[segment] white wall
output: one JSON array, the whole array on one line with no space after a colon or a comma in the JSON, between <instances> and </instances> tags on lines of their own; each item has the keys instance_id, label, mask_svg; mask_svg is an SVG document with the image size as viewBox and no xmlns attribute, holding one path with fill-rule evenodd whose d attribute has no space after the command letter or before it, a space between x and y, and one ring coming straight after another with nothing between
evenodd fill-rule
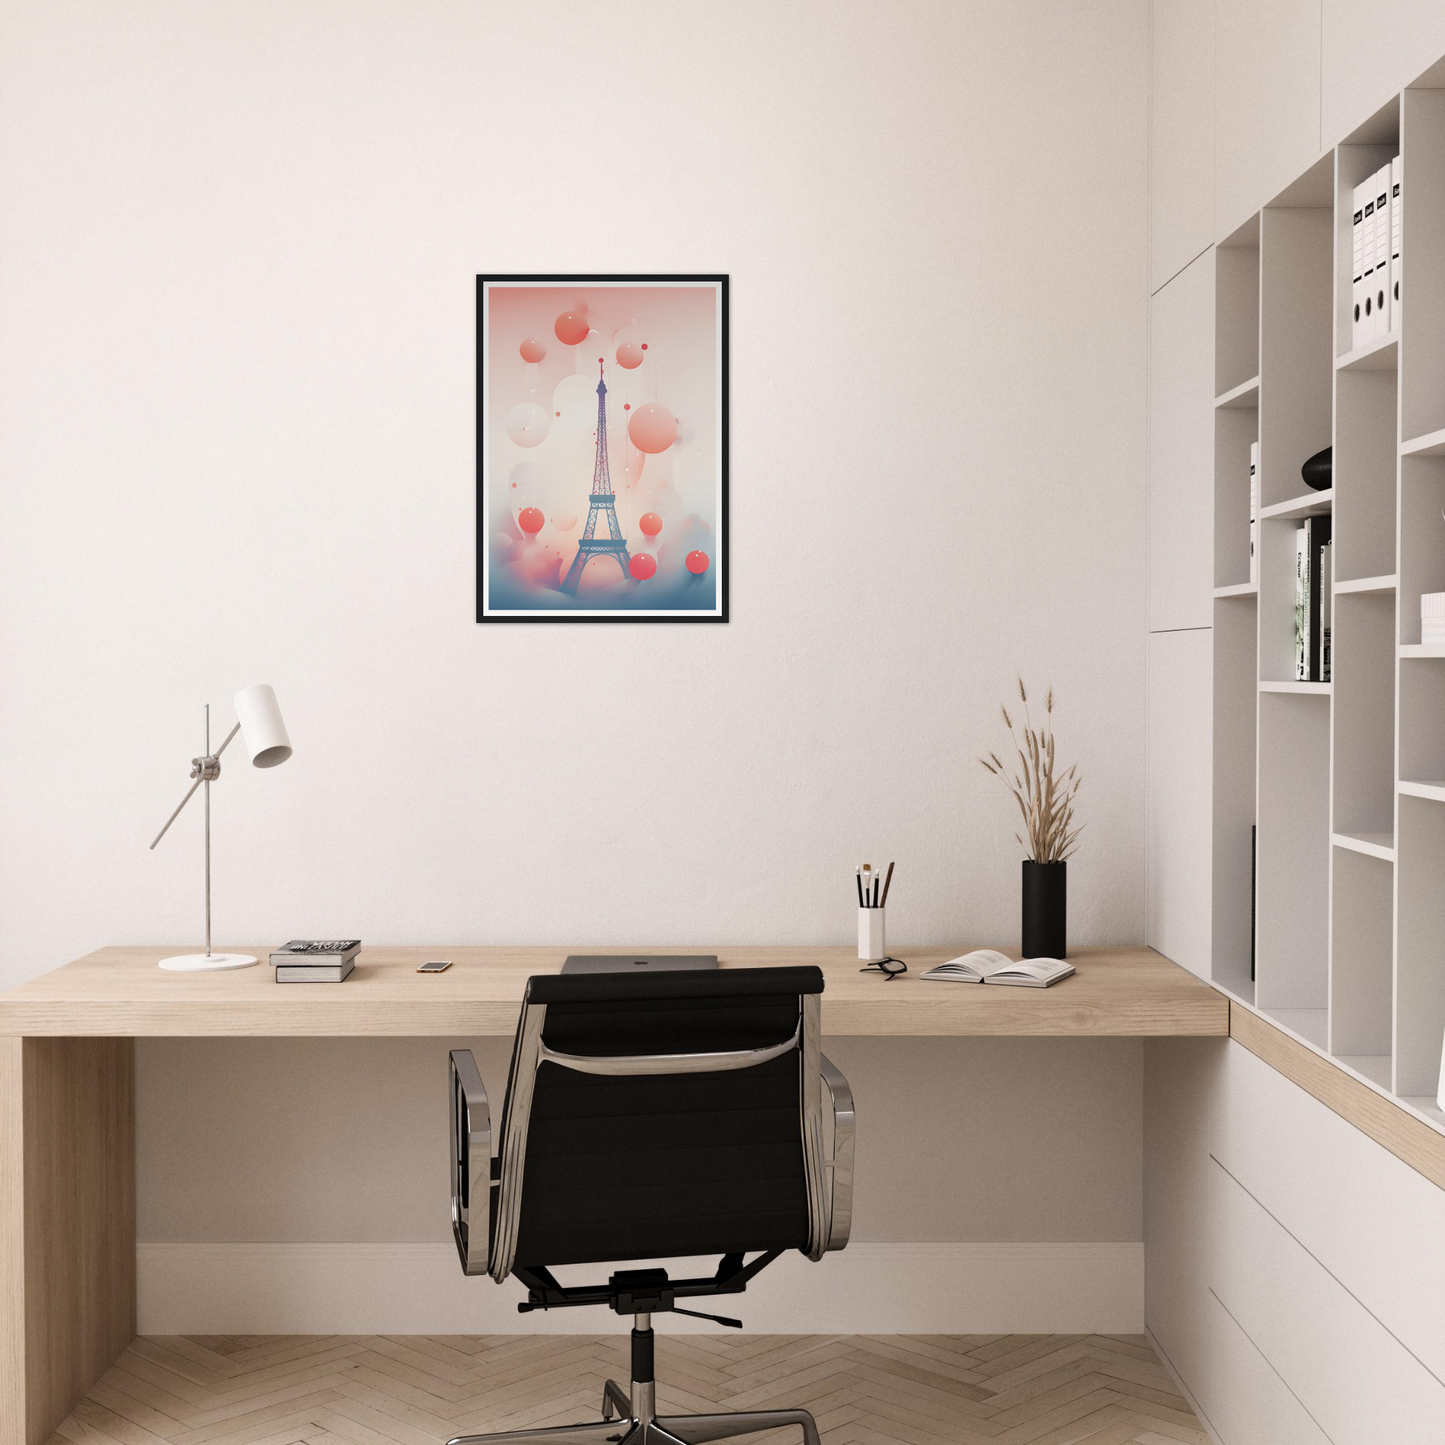
<instances>
[{"instance_id":1,"label":"white wall","mask_svg":"<svg viewBox=\"0 0 1445 1445\"><path fill-rule=\"evenodd\" d=\"M1013 803L977 765L1016 673L1057 688L1062 749L1082 765L1087 832L1071 876L1071 940L1133 942L1143 934L1145 155L1147 16L1143 0L1089 4L610 4L339 3L93 4L16 0L0 36L0 605L0 984L12 984L110 941L195 945L200 931L200 814L193 810L153 854L145 846L181 793L207 698L226 728L234 690L259 679L277 686L297 750L283 770L257 774L229 757L215 796L216 937L222 945L354 932L377 942L846 942L852 921L847 875L860 858L897 858L890 940L1012 941L1019 933ZM725 626L476 626L473 619L473 277L481 270L731 273L731 622ZM142 1049L141 1159L163 1169L165 1101L214 1097L235 1074L260 1115L274 1097L261 1044L242 1059L160 1045ZM264 1139L232 1165L252 1184L290 1188ZM886 1238L927 1238L934 1216L905 1201ZM1113 1119L1109 1158L1137 1152L1137 1119ZM1100 1237L1138 1239L1137 1208L1124 1202ZM281 1212L246 1225L253 1238L286 1238ZM999 1070L1021 1077L1033 1056L1020 1046ZM394 1098L421 1087L401 1060Z\"/></svg>"},{"instance_id":2,"label":"white wall","mask_svg":"<svg viewBox=\"0 0 1445 1445\"><path fill-rule=\"evenodd\" d=\"M216 927L227 943L344 932L391 941L845 941L852 924L847 874L861 857L894 858L897 940L1017 937L1017 861L1010 801L976 764L1016 671L1058 688L1064 751L1082 763L1089 834L1071 879L1075 939L1133 941L1141 935L1144 228L1086 226L1108 184L1131 215L1143 203L1146 34L1143 6L803 5L69 4L12 5L0 52L0 142L7 203L0 241L4 512L1 556L4 978L13 982L112 940L194 943L200 926L198 813L150 855L145 846L181 793L207 698L228 726L232 692L256 678L276 684L297 748L291 764L264 776L228 761L216 794ZM724 270L732 274L732 622L725 626L477 626L473 621L473 278L478 270Z\"/></svg>"}]
</instances>

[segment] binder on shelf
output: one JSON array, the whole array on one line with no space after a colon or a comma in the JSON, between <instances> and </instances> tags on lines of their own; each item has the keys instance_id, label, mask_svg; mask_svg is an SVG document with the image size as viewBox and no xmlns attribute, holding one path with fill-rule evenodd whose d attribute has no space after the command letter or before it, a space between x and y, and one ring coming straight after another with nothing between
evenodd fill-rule
<instances>
[{"instance_id":1,"label":"binder on shelf","mask_svg":"<svg viewBox=\"0 0 1445 1445\"><path fill-rule=\"evenodd\" d=\"M1251 585L1258 585L1258 538L1259 488L1258 465L1258 440L1251 442L1250 449L1249 479L1250 491L1249 518L1249 581Z\"/></svg>"},{"instance_id":2,"label":"binder on shelf","mask_svg":"<svg viewBox=\"0 0 1445 1445\"><path fill-rule=\"evenodd\" d=\"M1360 322L1360 342L1374 341L1374 176L1368 176L1364 185L1364 312Z\"/></svg>"},{"instance_id":3,"label":"binder on shelf","mask_svg":"<svg viewBox=\"0 0 1445 1445\"><path fill-rule=\"evenodd\" d=\"M1390 331L1398 330L1400 322L1400 295L1402 216L1402 157L1397 155L1391 162L1390 214L1391 220L1391 252Z\"/></svg>"},{"instance_id":4,"label":"binder on shelf","mask_svg":"<svg viewBox=\"0 0 1445 1445\"><path fill-rule=\"evenodd\" d=\"M1377 339L1387 335L1389 328L1389 300L1390 294L1389 271L1391 237L1390 214L1391 166L1387 164L1376 173L1374 184L1375 201L1374 304L1374 322L1373 337Z\"/></svg>"},{"instance_id":5,"label":"binder on shelf","mask_svg":"<svg viewBox=\"0 0 1445 1445\"><path fill-rule=\"evenodd\" d=\"M1352 233L1352 282L1351 295L1352 315L1351 350L1359 347L1364 342L1365 256L1365 232L1364 217L1368 184L1364 182L1353 187Z\"/></svg>"}]
</instances>

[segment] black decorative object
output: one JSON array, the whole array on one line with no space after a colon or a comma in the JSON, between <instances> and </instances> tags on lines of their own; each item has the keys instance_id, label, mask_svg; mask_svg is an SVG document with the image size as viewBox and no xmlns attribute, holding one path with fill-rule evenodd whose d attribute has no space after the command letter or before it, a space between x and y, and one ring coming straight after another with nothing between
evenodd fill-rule
<instances>
[{"instance_id":1,"label":"black decorative object","mask_svg":"<svg viewBox=\"0 0 1445 1445\"><path fill-rule=\"evenodd\" d=\"M1332 470L1332 446L1328 446L1306 460L1301 469L1302 478L1306 485L1312 489L1321 491L1330 489L1333 485Z\"/></svg>"},{"instance_id":2,"label":"black decorative object","mask_svg":"<svg viewBox=\"0 0 1445 1445\"><path fill-rule=\"evenodd\" d=\"M1042 863L1025 859L1022 864L1022 951L1025 958L1047 957L1066 958L1067 863L1063 861Z\"/></svg>"}]
</instances>

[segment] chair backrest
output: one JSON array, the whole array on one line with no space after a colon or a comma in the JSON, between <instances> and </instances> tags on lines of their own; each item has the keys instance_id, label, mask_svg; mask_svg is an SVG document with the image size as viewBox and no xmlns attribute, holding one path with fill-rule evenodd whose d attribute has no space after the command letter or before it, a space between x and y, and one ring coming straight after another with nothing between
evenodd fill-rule
<instances>
[{"instance_id":1,"label":"chair backrest","mask_svg":"<svg viewBox=\"0 0 1445 1445\"><path fill-rule=\"evenodd\" d=\"M820 1109L819 1017L823 978L818 968L787 967L648 974L548 975L530 979L516 1037L502 1122L499 1185L490 1256L492 1277L503 1280L514 1268L796 1248L817 1259L827 1247L829 1220L824 1190Z\"/></svg>"}]
</instances>

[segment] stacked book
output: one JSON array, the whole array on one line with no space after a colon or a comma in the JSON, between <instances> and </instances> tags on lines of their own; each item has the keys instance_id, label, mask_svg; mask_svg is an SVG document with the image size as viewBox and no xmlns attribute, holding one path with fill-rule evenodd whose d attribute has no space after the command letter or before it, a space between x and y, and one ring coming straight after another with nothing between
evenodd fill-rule
<instances>
[{"instance_id":1,"label":"stacked book","mask_svg":"<svg viewBox=\"0 0 1445 1445\"><path fill-rule=\"evenodd\" d=\"M292 940L270 954L276 983L315 983L344 981L354 968L355 959L362 941L354 940Z\"/></svg>"}]
</instances>

